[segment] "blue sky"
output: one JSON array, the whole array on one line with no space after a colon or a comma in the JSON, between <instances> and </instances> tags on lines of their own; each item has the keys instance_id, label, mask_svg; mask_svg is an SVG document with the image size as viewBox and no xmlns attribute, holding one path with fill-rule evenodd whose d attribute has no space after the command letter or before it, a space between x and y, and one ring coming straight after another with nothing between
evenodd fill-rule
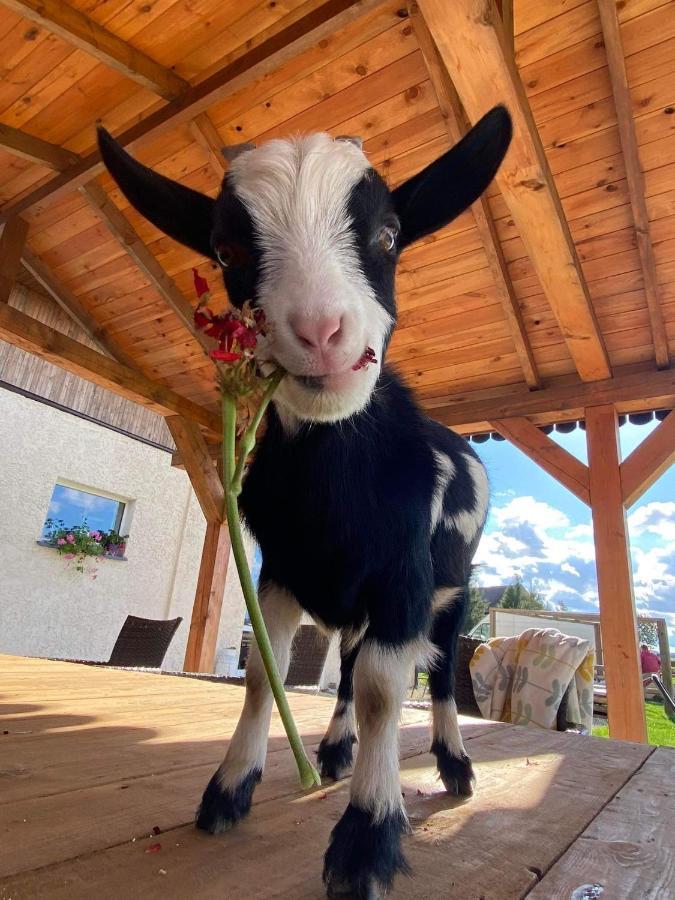
<instances>
[{"instance_id":1,"label":"blue sky","mask_svg":"<svg viewBox=\"0 0 675 900\"><path fill-rule=\"evenodd\" d=\"M598 604L590 510L580 501L509 443L491 441L474 446L486 465L491 479L492 505L487 527L476 556L479 583L486 585L508 583L519 574L527 585L533 581L552 607L562 601L570 611L597 612ZM672 467L629 511L628 520L631 544L637 613L664 616L668 621L671 644L675 644L675 467ZM627 456L656 426L656 422L644 426L624 425L620 430L623 457ZM550 436L581 460L587 463L585 433L579 429L567 435L554 433Z\"/></svg>"}]
</instances>

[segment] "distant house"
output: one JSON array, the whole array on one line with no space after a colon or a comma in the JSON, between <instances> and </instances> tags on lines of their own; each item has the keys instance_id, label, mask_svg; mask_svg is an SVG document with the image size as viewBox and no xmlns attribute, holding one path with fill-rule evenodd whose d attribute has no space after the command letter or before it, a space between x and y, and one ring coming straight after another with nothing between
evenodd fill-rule
<instances>
[{"instance_id":1,"label":"distant house","mask_svg":"<svg viewBox=\"0 0 675 900\"><path fill-rule=\"evenodd\" d=\"M510 585L497 585L487 587L479 586L478 589L484 600L486 614L489 609L500 605L504 593Z\"/></svg>"},{"instance_id":2,"label":"distant house","mask_svg":"<svg viewBox=\"0 0 675 900\"><path fill-rule=\"evenodd\" d=\"M3 563L0 567L0 653L106 660L127 614L159 619L184 617L165 659L165 669L182 670L205 532L205 521L185 471L172 466L173 442L162 417L0 340L0 498ZM129 534L122 558L91 562L89 574L81 574L51 547L41 545L46 518L64 519L68 527L79 523L85 515L91 528ZM229 648L239 649L244 621L244 605L233 561L229 565L216 654L216 671L224 671ZM26 285L15 287L10 304L81 343L93 344L51 299Z\"/></svg>"}]
</instances>

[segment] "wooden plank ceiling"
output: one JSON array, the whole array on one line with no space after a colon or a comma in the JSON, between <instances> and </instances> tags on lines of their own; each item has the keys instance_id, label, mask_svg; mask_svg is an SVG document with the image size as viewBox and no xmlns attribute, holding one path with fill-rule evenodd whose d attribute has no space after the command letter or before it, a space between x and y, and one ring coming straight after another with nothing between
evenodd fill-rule
<instances>
[{"instance_id":1,"label":"wooden plank ceiling","mask_svg":"<svg viewBox=\"0 0 675 900\"><path fill-rule=\"evenodd\" d=\"M401 260L398 281L400 324L389 354L427 407L442 418L452 403L512 393L666 367L675 350L675 8L674 0L514 0L513 35L506 33L492 3L458 0L457 23L479 6L486 14L480 41L493 72L460 73L461 41L445 43L435 21L436 0L420 0L420 10L397 0L196 0L69 1L0 0L0 220L19 213L28 224L28 252L70 300L78 301L88 320L141 372L208 409L215 405L214 368L190 329L184 301L193 302L191 266L210 276L220 306L227 302L216 274L202 258L170 241L131 209L92 155L97 121L125 139L140 160L192 187L215 195L223 172L217 146L317 130L360 135L372 162L393 187L441 154L467 124L492 104L505 100L514 113L517 133L505 169L484 200L441 232L409 249ZM547 226L537 220L537 210L545 210Z\"/></svg>"}]
</instances>

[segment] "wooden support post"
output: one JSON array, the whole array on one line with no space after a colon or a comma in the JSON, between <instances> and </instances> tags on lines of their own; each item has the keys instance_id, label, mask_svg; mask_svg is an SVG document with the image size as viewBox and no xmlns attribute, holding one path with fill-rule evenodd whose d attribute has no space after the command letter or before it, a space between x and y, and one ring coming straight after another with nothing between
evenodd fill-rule
<instances>
[{"instance_id":1,"label":"wooden support post","mask_svg":"<svg viewBox=\"0 0 675 900\"><path fill-rule=\"evenodd\" d=\"M675 413L671 412L657 427L621 464L621 475L624 505L629 509L672 464L675 460Z\"/></svg>"},{"instance_id":2,"label":"wooden support post","mask_svg":"<svg viewBox=\"0 0 675 900\"><path fill-rule=\"evenodd\" d=\"M586 411L586 424L589 464L589 480L594 536L602 639L607 689L608 714L610 735L616 739L646 742L647 737L637 633L637 624L633 592L632 572L625 510L623 503L620 469L620 453L617 416L613 404L589 407Z\"/></svg>"},{"instance_id":3,"label":"wooden support post","mask_svg":"<svg viewBox=\"0 0 675 900\"><path fill-rule=\"evenodd\" d=\"M217 639L231 547L228 529L226 523L208 522L205 535L197 586L184 662L184 670L188 672L213 672L214 668Z\"/></svg>"},{"instance_id":4,"label":"wooden support post","mask_svg":"<svg viewBox=\"0 0 675 900\"><path fill-rule=\"evenodd\" d=\"M175 442L195 493L208 523L222 523L225 498L223 486L201 431L195 424L180 416L166 417L167 425Z\"/></svg>"},{"instance_id":5,"label":"wooden support post","mask_svg":"<svg viewBox=\"0 0 675 900\"><path fill-rule=\"evenodd\" d=\"M0 234L0 302L8 303L20 267L21 257L25 244L28 227L26 220L16 217L6 223Z\"/></svg>"}]
</instances>

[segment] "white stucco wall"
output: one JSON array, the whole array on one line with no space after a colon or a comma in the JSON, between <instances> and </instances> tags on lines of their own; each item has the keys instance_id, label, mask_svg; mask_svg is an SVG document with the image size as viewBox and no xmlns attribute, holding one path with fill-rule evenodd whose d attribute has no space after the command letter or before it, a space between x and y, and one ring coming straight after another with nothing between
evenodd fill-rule
<instances>
[{"instance_id":1,"label":"white stucco wall","mask_svg":"<svg viewBox=\"0 0 675 900\"><path fill-rule=\"evenodd\" d=\"M9 391L0 391L0 652L85 659L107 659L120 628L129 613L150 618L184 617L164 662L167 669L181 670L185 649L205 527L203 516L184 471L172 468L169 454L113 431ZM100 560L95 579L74 571L55 551L37 545L56 481L119 497L129 503L130 522L123 527L130 535L126 551L127 561ZM239 646L244 614L243 599L231 560L220 629L216 671L222 671L225 647Z\"/></svg>"}]
</instances>

